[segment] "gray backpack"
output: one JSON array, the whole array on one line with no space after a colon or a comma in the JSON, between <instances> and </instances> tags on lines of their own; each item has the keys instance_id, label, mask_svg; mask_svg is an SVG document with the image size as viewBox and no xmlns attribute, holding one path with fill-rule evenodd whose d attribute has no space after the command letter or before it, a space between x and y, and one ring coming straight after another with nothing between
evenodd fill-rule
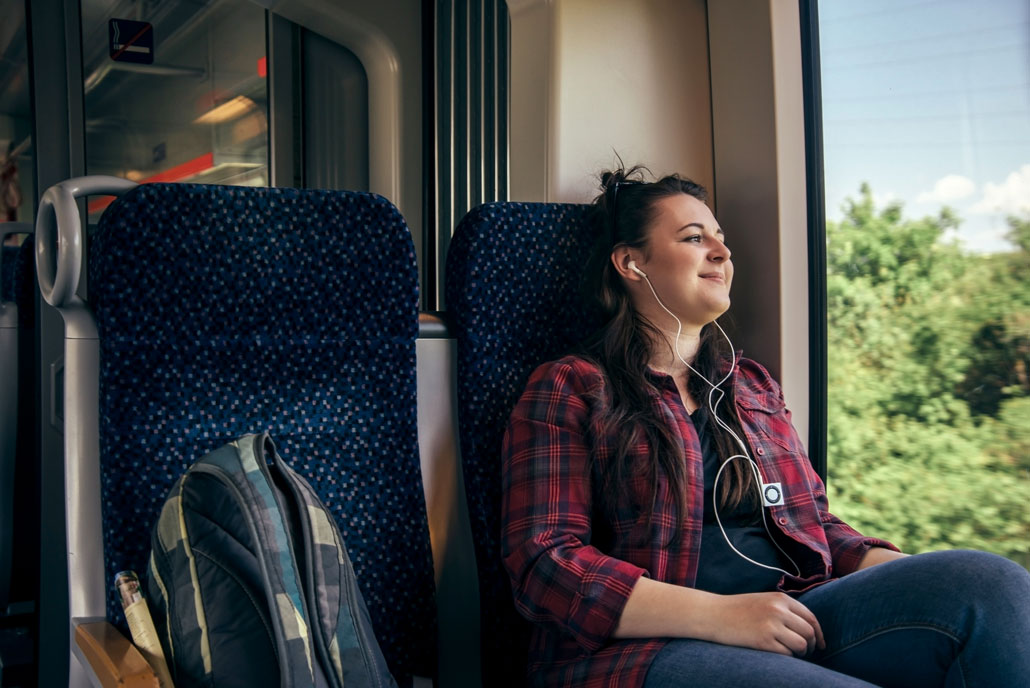
<instances>
[{"instance_id":1,"label":"gray backpack","mask_svg":"<svg viewBox=\"0 0 1030 688\"><path fill-rule=\"evenodd\" d=\"M154 531L147 580L148 602L176 688L282 686L340 688L396 686L372 631L370 620L341 537L331 515L308 484L283 462L268 434L247 435L208 454L191 466L170 491Z\"/></svg>"}]
</instances>

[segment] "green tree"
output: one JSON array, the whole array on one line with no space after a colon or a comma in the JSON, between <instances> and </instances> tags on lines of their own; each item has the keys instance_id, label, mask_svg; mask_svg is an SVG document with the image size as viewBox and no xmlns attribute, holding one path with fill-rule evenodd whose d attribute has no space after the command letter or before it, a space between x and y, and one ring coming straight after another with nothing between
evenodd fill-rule
<instances>
[{"instance_id":1,"label":"green tree","mask_svg":"<svg viewBox=\"0 0 1030 688\"><path fill-rule=\"evenodd\" d=\"M864 532L885 536L910 553L957 546L994 551L1030 567L1030 427L1030 386L1026 385L1030 361L1030 220L1009 219L1014 251L991 255L970 254L944 237L962 221L947 207L934 216L907 220L899 203L876 209L869 186L862 185L858 198L846 202L844 219L827 225L829 360L829 488L834 511Z\"/></svg>"}]
</instances>

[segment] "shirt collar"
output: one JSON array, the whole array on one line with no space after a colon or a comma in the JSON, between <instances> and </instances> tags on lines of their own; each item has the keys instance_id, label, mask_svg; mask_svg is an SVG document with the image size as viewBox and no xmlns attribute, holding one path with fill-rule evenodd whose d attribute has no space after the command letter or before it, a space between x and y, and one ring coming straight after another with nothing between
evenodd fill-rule
<instances>
[{"instance_id":1,"label":"shirt collar","mask_svg":"<svg viewBox=\"0 0 1030 688\"><path fill-rule=\"evenodd\" d=\"M784 408L784 403L775 389L768 384L770 380L765 376L756 376L752 370L753 366L741 366L743 351L735 351L735 357L736 367L731 381L733 385L735 396L738 404L746 408L760 410L772 413ZM648 367L645 374L658 390L666 390L678 392L673 378L668 374ZM729 363L724 363L721 369L720 375L725 375Z\"/></svg>"},{"instance_id":2,"label":"shirt collar","mask_svg":"<svg viewBox=\"0 0 1030 688\"><path fill-rule=\"evenodd\" d=\"M647 366L645 370L646 375L653 381L664 385L671 384L674 386L674 382L672 376L666 373ZM743 356L743 350L736 350L734 356L734 364L738 366ZM724 360L720 370L720 376L725 376L729 366L728 362ZM736 377L736 369L733 376Z\"/></svg>"}]
</instances>

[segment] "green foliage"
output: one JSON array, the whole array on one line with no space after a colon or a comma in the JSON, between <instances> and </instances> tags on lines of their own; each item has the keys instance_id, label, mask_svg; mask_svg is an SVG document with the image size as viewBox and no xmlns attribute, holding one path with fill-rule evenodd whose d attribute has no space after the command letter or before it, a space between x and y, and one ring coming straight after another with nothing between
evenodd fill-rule
<instances>
[{"instance_id":1,"label":"green foliage","mask_svg":"<svg viewBox=\"0 0 1030 688\"><path fill-rule=\"evenodd\" d=\"M869 186L863 184L858 200L849 200L843 221L827 225L829 368L829 492L833 511L864 533L883 536L909 552L960 547L993 551L1030 566L1030 219L1009 218L1014 251L987 255L969 253L943 238L962 221L947 207L935 217L905 219L899 203L876 209Z\"/></svg>"}]
</instances>

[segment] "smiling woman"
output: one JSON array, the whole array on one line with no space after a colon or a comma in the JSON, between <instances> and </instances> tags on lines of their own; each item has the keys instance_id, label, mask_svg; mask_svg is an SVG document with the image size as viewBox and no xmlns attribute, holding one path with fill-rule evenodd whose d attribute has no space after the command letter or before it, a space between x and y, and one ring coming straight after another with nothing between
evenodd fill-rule
<instances>
[{"instance_id":1,"label":"smiling woman","mask_svg":"<svg viewBox=\"0 0 1030 688\"><path fill-rule=\"evenodd\" d=\"M706 204L694 196L683 193L659 199L654 206L654 220L650 238L644 250L626 245L617 246L610 257L616 269L630 281L629 288L636 291L646 282L648 289L666 294L673 311L684 312L688 338L698 339L701 328L726 311L730 305L729 290L733 275L733 266L723 232ZM668 322L669 308L655 295L655 304L641 304L641 313L652 323ZM655 271L658 286L647 277L647 270ZM660 307L666 316L653 311ZM639 268L633 271L631 264Z\"/></svg>"},{"instance_id":2,"label":"smiling woman","mask_svg":"<svg viewBox=\"0 0 1030 688\"><path fill-rule=\"evenodd\" d=\"M977 686L988 680L1016 684L1030 679L1030 657L1003 648L1030 632L1030 574L996 555L968 551L906 557L887 541L864 536L829 513L825 490L794 430L779 387L762 366L737 354L716 319L728 309L733 270L730 253L701 186L674 175L646 184L639 169L602 174L602 192L594 201L595 246L584 278L587 300L601 309L603 325L572 354L537 367L511 416L502 448L502 552L519 611L533 623L529 654L529 682L541 686L738 686L760 675L767 686L945 685L957 671ZM971 579L992 581L959 600L945 592Z\"/></svg>"}]
</instances>

